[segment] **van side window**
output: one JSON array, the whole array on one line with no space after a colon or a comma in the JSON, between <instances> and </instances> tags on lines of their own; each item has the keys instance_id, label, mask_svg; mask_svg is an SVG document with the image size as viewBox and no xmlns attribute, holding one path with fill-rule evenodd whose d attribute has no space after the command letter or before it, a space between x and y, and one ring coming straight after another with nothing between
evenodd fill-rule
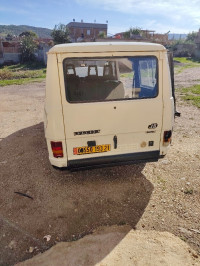
<instances>
[{"instance_id":1,"label":"van side window","mask_svg":"<svg viewBox=\"0 0 200 266\"><path fill-rule=\"evenodd\" d=\"M158 95L158 62L156 56L136 56L138 57L110 58L92 58L74 59L66 58L63 62L66 97L67 101L71 103L88 102L135 99L153 98Z\"/></svg>"}]
</instances>

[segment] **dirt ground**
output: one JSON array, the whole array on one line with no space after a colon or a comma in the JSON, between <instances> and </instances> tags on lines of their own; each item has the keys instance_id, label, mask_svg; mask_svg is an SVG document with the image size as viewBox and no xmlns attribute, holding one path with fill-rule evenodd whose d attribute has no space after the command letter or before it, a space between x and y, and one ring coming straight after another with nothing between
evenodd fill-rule
<instances>
[{"instance_id":1,"label":"dirt ground","mask_svg":"<svg viewBox=\"0 0 200 266\"><path fill-rule=\"evenodd\" d=\"M200 266L200 259L195 251L188 247L186 243L179 238L168 232L160 232L152 230L133 230L129 225L119 226L114 226L101 227L91 234L86 236L76 241L68 242L61 242L55 245L47 251L32 258L16 265L17 266L47 266L51 265L62 266L133 266Z\"/></svg>"},{"instance_id":2,"label":"dirt ground","mask_svg":"<svg viewBox=\"0 0 200 266\"><path fill-rule=\"evenodd\" d=\"M90 233L100 226L129 224L134 229L145 230L168 231L178 236L192 247L200 256L200 118L200 110L183 102L178 97L177 108L181 115L175 122L172 145L166 157L158 162L144 165L134 165L74 172L55 170L49 163L43 129L43 111L45 82L26 85L2 87L0 89L0 119L1 123L0 132L0 182L1 186L0 201L0 265L12 265L42 252L60 241L69 241L78 239ZM200 77L200 68L187 69L175 77L176 87L185 86L189 84L197 84ZM28 194L31 198L23 197L18 192ZM49 234L51 238L48 242L43 238Z\"/></svg>"}]
</instances>

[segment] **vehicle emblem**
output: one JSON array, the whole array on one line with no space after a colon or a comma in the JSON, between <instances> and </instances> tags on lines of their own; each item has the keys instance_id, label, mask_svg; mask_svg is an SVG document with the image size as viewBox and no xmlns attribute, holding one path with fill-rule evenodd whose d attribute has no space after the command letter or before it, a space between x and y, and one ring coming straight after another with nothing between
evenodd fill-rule
<instances>
[{"instance_id":1,"label":"vehicle emblem","mask_svg":"<svg viewBox=\"0 0 200 266\"><path fill-rule=\"evenodd\" d=\"M89 131L84 131L74 132L74 136L79 135L84 135L91 134L95 134L100 133L100 130L87 130Z\"/></svg>"},{"instance_id":2,"label":"vehicle emblem","mask_svg":"<svg viewBox=\"0 0 200 266\"><path fill-rule=\"evenodd\" d=\"M149 128L147 129L153 129L157 128L158 124L157 123L153 123L147 127Z\"/></svg>"}]
</instances>

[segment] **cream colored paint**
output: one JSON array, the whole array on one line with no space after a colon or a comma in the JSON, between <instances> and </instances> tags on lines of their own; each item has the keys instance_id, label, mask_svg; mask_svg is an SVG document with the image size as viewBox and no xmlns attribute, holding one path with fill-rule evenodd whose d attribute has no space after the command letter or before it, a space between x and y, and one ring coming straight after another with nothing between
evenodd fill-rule
<instances>
[{"instance_id":1,"label":"cream colored paint","mask_svg":"<svg viewBox=\"0 0 200 266\"><path fill-rule=\"evenodd\" d=\"M67 166L68 160L99 157L146 151L160 150L162 155L166 153L167 147L163 145L162 141L163 131L172 129L173 119L173 99L171 96L171 88L169 70L166 51L164 47L160 45L135 43L134 45L128 44L109 45L108 43L91 45L91 43L82 45L78 44L56 46L49 51L48 58L47 77L45 111L46 115L45 134L48 146L50 162L54 165L61 167ZM65 94L65 88L63 72L63 59L73 57L88 57L137 56L151 55L156 56L158 60L159 76L159 94L156 98L146 99L92 103L81 103L71 104L67 102ZM73 155L73 147L87 146L87 141L95 140L97 145L106 144L111 144L111 152L83 155ZM64 157L56 159L53 156L50 145L50 141L62 141L64 150ZM79 131L95 130L100 129L100 133L94 135L74 136L74 132ZM147 134L149 124L158 123L155 133ZM118 135L118 148L113 150L113 136ZM156 144L152 147L146 146L142 147L141 143L152 140ZM106 52L111 48L115 51ZM119 53L116 51L127 50ZM96 48L97 52L94 52Z\"/></svg>"},{"instance_id":2,"label":"cream colored paint","mask_svg":"<svg viewBox=\"0 0 200 266\"><path fill-rule=\"evenodd\" d=\"M100 52L96 53L93 52L89 53L67 53L57 54L58 59L58 63L62 63L65 58L73 58L90 57L112 57L119 56L119 52ZM139 55L144 56L155 56L159 58L160 60L160 53L154 51L152 52L136 52L130 51L132 52L120 52L120 56L124 57L127 56L135 56Z\"/></svg>"},{"instance_id":3,"label":"cream colored paint","mask_svg":"<svg viewBox=\"0 0 200 266\"><path fill-rule=\"evenodd\" d=\"M163 46L159 44L149 43L139 42L141 43L135 42L91 42L89 43L75 43L67 44L55 45L54 47L49 50L49 54L55 53L60 54L68 52L75 53L90 53L95 52L93 53L100 52L122 52L126 51L130 52L134 51L139 52L143 51L148 52L158 51L162 51L166 50Z\"/></svg>"},{"instance_id":4,"label":"cream colored paint","mask_svg":"<svg viewBox=\"0 0 200 266\"><path fill-rule=\"evenodd\" d=\"M59 77L57 61L57 58L55 54L50 54L52 55L48 55L47 67L46 90L45 100L44 117L44 123L45 135L47 143L49 154L50 163L59 167L63 167L67 166L67 157L65 132L63 120L63 110L61 102L61 97ZM53 155L50 144L50 141L62 141L64 156L64 158L54 158Z\"/></svg>"}]
</instances>

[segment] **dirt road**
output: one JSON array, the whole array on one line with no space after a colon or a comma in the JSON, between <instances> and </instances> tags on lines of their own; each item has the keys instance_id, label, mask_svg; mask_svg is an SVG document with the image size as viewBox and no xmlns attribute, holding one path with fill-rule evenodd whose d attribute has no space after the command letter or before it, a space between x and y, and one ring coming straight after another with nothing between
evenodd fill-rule
<instances>
[{"instance_id":1,"label":"dirt road","mask_svg":"<svg viewBox=\"0 0 200 266\"><path fill-rule=\"evenodd\" d=\"M45 83L35 83L27 85L4 87L0 88L0 119L1 123L0 132L0 182L1 186L0 203L0 224L1 228L0 241L0 265L10 265L31 257L36 254L47 249L59 241L75 240L91 232L100 225L120 225L127 224L136 229L145 230L167 231L175 234L200 253L200 122L200 110L178 100L178 109L181 113L181 117L176 119L171 150L166 157L157 163L149 163L145 165L135 165L75 172L59 171L52 168L48 160L42 122L43 118L44 88ZM196 76L192 68L186 70L190 72L194 83L200 73L200 69L196 69ZM184 72L176 76L176 83L180 85L181 76L184 77ZM28 194L31 198L23 197L18 192ZM42 238L47 235L51 237L49 242Z\"/></svg>"},{"instance_id":2,"label":"dirt road","mask_svg":"<svg viewBox=\"0 0 200 266\"><path fill-rule=\"evenodd\" d=\"M1 101L0 106L0 119L1 123L0 132L0 139L4 138L17 131L24 128L34 125L43 121L43 114L45 91L45 82L40 83L35 83L23 85L13 85L4 87L0 87L0 97Z\"/></svg>"}]
</instances>

